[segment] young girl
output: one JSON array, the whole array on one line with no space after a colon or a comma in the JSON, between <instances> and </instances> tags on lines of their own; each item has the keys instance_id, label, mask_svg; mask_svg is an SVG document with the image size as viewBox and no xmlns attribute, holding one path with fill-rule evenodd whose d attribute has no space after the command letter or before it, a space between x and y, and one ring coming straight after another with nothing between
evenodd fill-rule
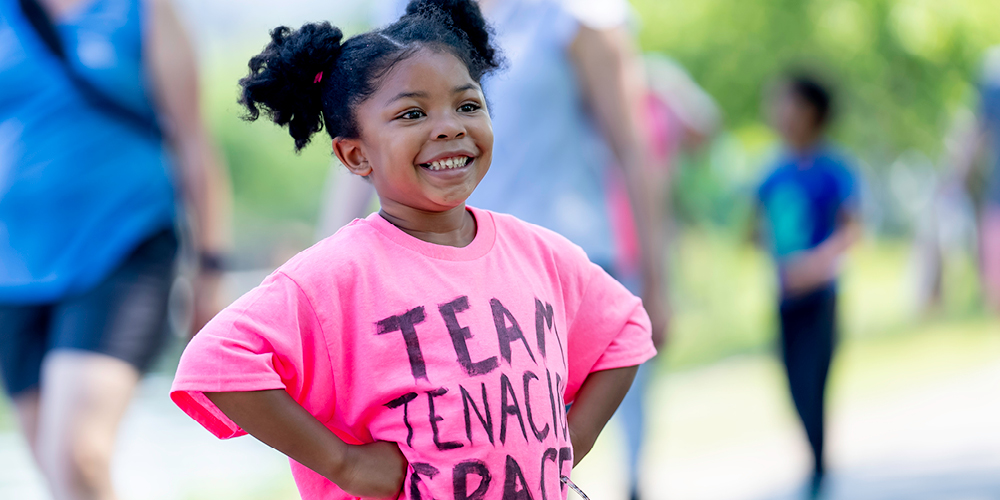
<instances>
[{"instance_id":1,"label":"young girl","mask_svg":"<svg viewBox=\"0 0 1000 500\"><path fill-rule=\"evenodd\" d=\"M271 43L250 62L251 73L242 82L244 103L255 119L262 107L278 124L287 126L299 149L325 125L337 157L352 173L368 178L381 198L381 212L353 223L290 260L254 289L216 317L192 341L181 359L171 396L182 409L221 439L248 433L289 456L302 498L519 499L545 500L567 497L561 479L587 452L628 389L637 365L654 355L649 320L638 299L591 262L580 249L554 233L507 216L467 207L463 204L490 167L493 137L480 79L500 64L479 9L472 0L417 1L397 23L343 41L340 30L325 23L273 30Z\"/></svg>"}]
</instances>

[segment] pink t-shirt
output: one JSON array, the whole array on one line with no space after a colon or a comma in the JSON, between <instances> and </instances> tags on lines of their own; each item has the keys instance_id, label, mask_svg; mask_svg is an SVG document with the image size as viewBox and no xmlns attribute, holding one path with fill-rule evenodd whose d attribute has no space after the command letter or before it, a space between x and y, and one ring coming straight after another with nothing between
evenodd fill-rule
<instances>
[{"instance_id":1,"label":"pink t-shirt","mask_svg":"<svg viewBox=\"0 0 1000 500\"><path fill-rule=\"evenodd\" d=\"M582 250L557 234L506 215L470 208L477 221L477 237L465 248L436 245L411 237L376 214L356 221L291 260L217 316L190 342L181 359L170 396L181 409L221 439L245 434L202 393L283 389L346 443L358 444L381 440L398 442L410 465L401 497L417 500L511 498L545 500L567 497L558 475L570 473L573 458L564 412L589 372L640 364L655 355L648 318L639 300L587 258ZM353 498L322 476L292 461L293 474L304 499Z\"/></svg>"}]
</instances>

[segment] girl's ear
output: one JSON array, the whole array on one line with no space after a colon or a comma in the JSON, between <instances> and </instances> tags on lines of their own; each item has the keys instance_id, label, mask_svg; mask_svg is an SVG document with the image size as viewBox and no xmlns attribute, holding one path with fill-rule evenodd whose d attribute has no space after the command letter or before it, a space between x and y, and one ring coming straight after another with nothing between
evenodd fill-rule
<instances>
[{"instance_id":1,"label":"girl's ear","mask_svg":"<svg viewBox=\"0 0 1000 500\"><path fill-rule=\"evenodd\" d=\"M354 174L365 177L372 173L372 169L361 147L361 143L360 139L353 139L335 138L332 144L334 153L345 167Z\"/></svg>"}]
</instances>

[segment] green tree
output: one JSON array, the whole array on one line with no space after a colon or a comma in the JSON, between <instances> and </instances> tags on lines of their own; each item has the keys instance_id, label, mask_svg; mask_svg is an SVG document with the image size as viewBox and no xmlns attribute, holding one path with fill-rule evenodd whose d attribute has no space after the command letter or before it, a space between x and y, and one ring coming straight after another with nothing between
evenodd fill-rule
<instances>
[{"instance_id":1,"label":"green tree","mask_svg":"<svg viewBox=\"0 0 1000 500\"><path fill-rule=\"evenodd\" d=\"M1000 2L989 0L938 1L928 0L634 0L642 25L640 37L643 50L662 52L680 61L719 102L731 131L761 126L760 101L766 83L791 66L817 70L834 83L841 98L841 118L834 136L873 166L886 165L901 152L912 148L934 157L938 156L951 111L974 102L974 86L979 60L985 47L1000 42Z\"/></svg>"}]
</instances>

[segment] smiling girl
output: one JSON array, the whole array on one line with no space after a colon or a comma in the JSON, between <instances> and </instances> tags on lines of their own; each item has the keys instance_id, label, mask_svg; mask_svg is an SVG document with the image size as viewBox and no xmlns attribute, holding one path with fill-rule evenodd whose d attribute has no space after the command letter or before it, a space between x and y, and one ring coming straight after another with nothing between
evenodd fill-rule
<instances>
[{"instance_id":1,"label":"smiling girl","mask_svg":"<svg viewBox=\"0 0 1000 500\"><path fill-rule=\"evenodd\" d=\"M567 497L560 479L586 454L629 387L638 365L654 355L649 320L638 299L587 259L583 251L555 233L510 217L464 205L489 168L493 146L491 123L480 79L499 66L499 55L490 43L490 33L474 1L412 1L405 16L393 24L343 41L341 31L325 23L273 30L271 43L250 62L250 74L242 80L242 101L254 119L263 111L289 131L300 149L324 126L332 139L333 151L350 172L370 180L379 195L382 211L352 223L289 261L209 323L184 350L171 397L188 414L221 439L248 433L289 456L302 498L521 499L547 500Z\"/></svg>"}]
</instances>

